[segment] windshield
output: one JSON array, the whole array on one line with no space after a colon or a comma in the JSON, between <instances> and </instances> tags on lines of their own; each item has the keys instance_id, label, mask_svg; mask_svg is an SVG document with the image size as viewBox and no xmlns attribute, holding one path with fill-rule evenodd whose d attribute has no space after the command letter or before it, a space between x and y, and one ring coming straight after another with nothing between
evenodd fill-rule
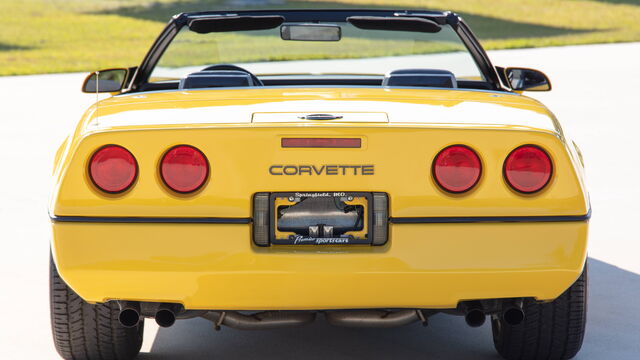
<instances>
[{"instance_id":1,"label":"windshield","mask_svg":"<svg viewBox=\"0 0 640 360\"><path fill-rule=\"evenodd\" d=\"M392 71L407 69L435 69L451 71L457 80L485 80L469 52L453 29L448 25L442 25L439 32L434 33L361 29L347 22L332 22L325 25L340 28L340 40L326 41L283 40L282 27L264 30L200 33L193 32L186 25L181 29L162 56L151 74L149 82L163 82L179 80L192 73L200 71L208 66L218 64L231 64L239 66L260 77L279 75L367 75L382 76Z\"/></svg>"}]
</instances>

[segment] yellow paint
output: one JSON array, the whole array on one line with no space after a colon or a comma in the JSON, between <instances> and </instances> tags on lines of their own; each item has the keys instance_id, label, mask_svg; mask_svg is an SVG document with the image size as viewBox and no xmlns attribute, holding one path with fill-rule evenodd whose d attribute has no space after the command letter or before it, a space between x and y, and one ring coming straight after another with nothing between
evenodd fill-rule
<instances>
[{"instance_id":1,"label":"yellow paint","mask_svg":"<svg viewBox=\"0 0 640 360\"><path fill-rule=\"evenodd\" d=\"M341 247L325 246L277 246L261 248L250 245L250 225L164 224L104 224L54 223L53 249L56 262L64 280L87 301L100 302L110 299L181 302L188 309L313 309L399 307L420 308L453 308L459 300L532 296L542 300L555 298L577 278L583 266L586 254L587 222L561 223L391 224L389 244L380 247L364 246Z\"/></svg>"},{"instance_id":2,"label":"yellow paint","mask_svg":"<svg viewBox=\"0 0 640 360\"><path fill-rule=\"evenodd\" d=\"M479 91L292 88L258 90L175 91L118 96L101 102L96 119L96 107L90 108L56 158L50 213L59 216L252 217L251 198L257 192L323 191L388 192L391 217L584 215L590 210L581 161L574 145L566 139L555 117L541 103L523 96ZM187 224L110 224L54 223L52 247L61 276L86 300L96 302L112 299L183 302L188 309L297 309L395 307L453 308L459 300L470 299L530 296L553 300L577 278L586 259L587 222L561 223L419 224L390 225L390 241L383 247L279 246L260 248L251 246L251 225ZM202 150L212 166L208 182L199 192L182 196L167 189L159 177L158 165L162 154L176 144L190 144ZM119 144L133 153L140 167L135 186L121 195L106 195L95 188L87 176L88 158L104 144ZM502 177L503 160L514 148L530 143L544 148L552 158L555 173L544 191L527 196L512 191ZM455 195L442 192L431 176L432 160L441 149L452 144L469 145L478 153L483 167L480 181L471 192ZM252 112L386 112L390 122L364 123L308 121L273 123L251 123ZM273 176L268 171L273 164L314 165L375 165L375 175ZM281 137L361 137L362 149L281 149Z\"/></svg>"},{"instance_id":3,"label":"yellow paint","mask_svg":"<svg viewBox=\"0 0 640 360\"><path fill-rule=\"evenodd\" d=\"M585 215L588 207L583 183L576 170L580 165L569 156L567 144L557 134L519 129L510 130L387 126L382 128L368 127L345 127L320 124L312 127L290 126L273 127L231 126L203 129L140 130L132 131L119 130L98 132L86 136L71 150L57 174L57 186L51 211L58 216L169 216L202 217L251 217L251 197L258 192L323 191L375 191L388 193L390 198L390 215L395 217L456 216ZM210 177L205 187L193 195L178 195L167 190L157 172L161 155L176 144L190 144L200 149L207 157L211 166ZM545 190L534 196L523 196L512 191L503 179L502 170L504 159L515 148L524 144L535 144L545 149L552 157L555 171L552 180ZM137 183L131 190L118 196L106 195L95 188L87 175L88 160L96 149L111 143L124 146L136 157L139 167ZM453 195L443 192L432 179L431 170L432 161L440 149L453 144L464 144L473 148L480 156L483 166L481 179L473 191L463 195ZM328 164L371 164L375 166L375 176L340 175L336 176L320 175L275 176L269 174L269 167L275 164L323 165ZM307 135L363 137L367 139L367 149L280 149L280 138L284 136L298 137Z\"/></svg>"}]
</instances>

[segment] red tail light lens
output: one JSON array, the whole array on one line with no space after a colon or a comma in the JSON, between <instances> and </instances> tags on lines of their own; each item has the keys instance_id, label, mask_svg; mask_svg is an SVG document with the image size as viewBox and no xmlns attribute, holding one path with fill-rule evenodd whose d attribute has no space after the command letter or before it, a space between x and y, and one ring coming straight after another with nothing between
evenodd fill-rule
<instances>
[{"instance_id":1,"label":"red tail light lens","mask_svg":"<svg viewBox=\"0 0 640 360\"><path fill-rule=\"evenodd\" d=\"M208 176L209 168L208 161L202 152L194 147L186 145L181 145L171 148L163 157L161 163L161 176L164 182L171 190L181 193L188 193L196 191L203 186Z\"/></svg>"},{"instance_id":2,"label":"red tail light lens","mask_svg":"<svg viewBox=\"0 0 640 360\"><path fill-rule=\"evenodd\" d=\"M433 174L436 181L440 187L449 192L456 193L460 193L470 190L479 180L481 172L481 163L479 158L473 150L468 147L461 145L453 145L442 150L435 158L433 168Z\"/></svg>"},{"instance_id":3,"label":"red tail light lens","mask_svg":"<svg viewBox=\"0 0 640 360\"><path fill-rule=\"evenodd\" d=\"M516 191L524 193L534 193L544 188L550 180L552 171L552 165L551 160L545 151L536 146L530 145L524 145L513 150L506 159L504 166L504 175L508 184Z\"/></svg>"},{"instance_id":4,"label":"red tail light lens","mask_svg":"<svg viewBox=\"0 0 640 360\"><path fill-rule=\"evenodd\" d=\"M123 147L115 145L107 145L96 151L91 158L89 168L89 174L92 181L97 187L103 191L110 193L120 193L125 191L131 187L137 176L138 169L136 161L133 155Z\"/></svg>"}]
</instances>

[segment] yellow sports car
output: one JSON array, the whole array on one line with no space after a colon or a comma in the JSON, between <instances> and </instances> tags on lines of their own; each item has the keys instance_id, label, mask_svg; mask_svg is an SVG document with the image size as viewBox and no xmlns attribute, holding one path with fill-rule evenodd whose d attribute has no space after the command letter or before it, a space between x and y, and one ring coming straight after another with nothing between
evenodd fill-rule
<instances>
[{"instance_id":1,"label":"yellow sports car","mask_svg":"<svg viewBox=\"0 0 640 360\"><path fill-rule=\"evenodd\" d=\"M52 222L51 302L53 334L58 352L65 359L132 359L139 353L145 317L166 328L178 319L204 317L217 328L261 329L308 324L320 315L335 326L388 327L423 322L438 312L463 316L469 326L480 326L490 317L496 350L506 359L569 359L580 350L585 329L587 280L586 249L590 208L580 151L564 134L554 115L542 104L521 94L523 90L550 91L551 85L545 74L532 69L495 67L462 18L451 12L370 10L273 10L184 13L173 17L138 67L97 71L88 76L83 91L114 95L91 106L56 155L50 214Z\"/></svg>"}]
</instances>

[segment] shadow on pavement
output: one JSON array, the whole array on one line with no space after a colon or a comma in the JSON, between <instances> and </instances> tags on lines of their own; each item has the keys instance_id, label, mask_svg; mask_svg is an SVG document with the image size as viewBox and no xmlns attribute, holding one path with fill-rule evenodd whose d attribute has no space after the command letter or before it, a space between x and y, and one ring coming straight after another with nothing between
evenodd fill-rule
<instances>
[{"instance_id":1,"label":"shadow on pavement","mask_svg":"<svg viewBox=\"0 0 640 360\"><path fill-rule=\"evenodd\" d=\"M290 358L321 359L387 358L408 359L499 359L493 348L489 321L481 328L469 328L461 317L438 314L430 319L429 327L424 328L419 324L393 329L357 329L332 327L321 317L313 324L306 327L265 331L242 331L226 328L217 333L209 321L202 319L179 321L171 329L159 329L150 353L140 355L140 359L150 360L183 358L188 359L286 359ZM640 308L633 299L640 299L640 276L594 259L590 259L590 280L589 313L587 333L583 347L576 359L596 359L637 360L640 352Z\"/></svg>"}]
</instances>

